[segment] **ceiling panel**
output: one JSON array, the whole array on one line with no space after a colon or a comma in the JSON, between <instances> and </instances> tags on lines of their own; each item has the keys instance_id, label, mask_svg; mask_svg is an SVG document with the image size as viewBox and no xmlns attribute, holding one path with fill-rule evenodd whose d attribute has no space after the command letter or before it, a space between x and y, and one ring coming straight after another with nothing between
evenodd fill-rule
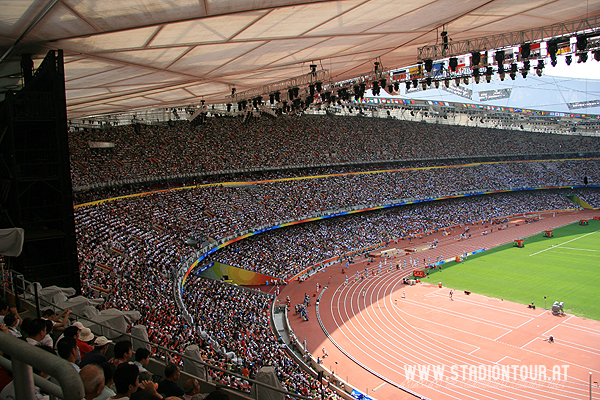
<instances>
[{"instance_id":1,"label":"ceiling panel","mask_svg":"<svg viewBox=\"0 0 600 400\"><path fill-rule=\"evenodd\" d=\"M59 48L86 53L102 52L112 50L121 50L139 48L143 47L147 41L151 38L158 29L157 27L142 28L92 35L85 37L62 40L52 43L54 48Z\"/></svg>"},{"instance_id":2,"label":"ceiling panel","mask_svg":"<svg viewBox=\"0 0 600 400\"><path fill-rule=\"evenodd\" d=\"M198 97L210 91L219 90L217 91L227 90L229 86L218 88L214 88L215 84L211 83L205 83L207 84L203 84L186 86L185 89L193 95Z\"/></svg>"},{"instance_id":3,"label":"ceiling panel","mask_svg":"<svg viewBox=\"0 0 600 400\"><path fill-rule=\"evenodd\" d=\"M434 2L427 2L409 12L397 13L398 17L394 18L389 21L370 28L365 32L372 33L377 33L410 32L414 31L419 32L425 32L441 27L447 23L446 30L452 33L454 24L474 9L479 9L481 4L485 4L485 0L462 2L458 2L454 0L438 0ZM443 30L439 28L439 33Z\"/></svg>"},{"instance_id":4,"label":"ceiling panel","mask_svg":"<svg viewBox=\"0 0 600 400\"><path fill-rule=\"evenodd\" d=\"M193 75L200 76L208 73L220 67L228 62L233 62L239 57L249 52L263 44L263 42L243 42L239 43L213 44L208 45L198 46L185 55L182 59L173 64L169 69L173 71L184 72Z\"/></svg>"},{"instance_id":5,"label":"ceiling panel","mask_svg":"<svg viewBox=\"0 0 600 400\"><path fill-rule=\"evenodd\" d=\"M43 0L12 0L10 1L4 1L0 2L0 35L9 38L17 39L18 37L43 9L47 2Z\"/></svg>"},{"instance_id":6,"label":"ceiling panel","mask_svg":"<svg viewBox=\"0 0 600 400\"><path fill-rule=\"evenodd\" d=\"M61 3L59 1L38 24L32 30L28 35L28 40L52 40L66 37L79 36L83 34L87 34L96 33L95 28L80 18L68 8Z\"/></svg>"},{"instance_id":7,"label":"ceiling panel","mask_svg":"<svg viewBox=\"0 0 600 400\"><path fill-rule=\"evenodd\" d=\"M357 1L350 1L348 2L337 2L337 7L332 7L332 5L327 3L320 3L276 9L271 11L254 24L243 31L234 38L237 39L252 39L268 37L290 37L299 36L308 31L347 11L361 2Z\"/></svg>"},{"instance_id":8,"label":"ceiling panel","mask_svg":"<svg viewBox=\"0 0 600 400\"><path fill-rule=\"evenodd\" d=\"M20 81L20 54L31 53L37 67L49 49L65 50L65 70L69 118L99 112L113 112L134 107L161 106L181 101L181 105L203 98L209 101L224 102L234 86L240 91L269 84L307 73L311 62L329 70L332 79L348 79L370 73L376 60L388 70L416 63L418 47L439 42L441 29L447 29L451 40L456 41L545 26L550 24L600 15L600 0L577 1L569 0L415 0L409 1L387 0L113 0L60 0L43 16L42 12L51 0L0 0L0 56L0 98Z\"/></svg>"},{"instance_id":9,"label":"ceiling panel","mask_svg":"<svg viewBox=\"0 0 600 400\"><path fill-rule=\"evenodd\" d=\"M142 75L147 75L148 71L134 66L128 66L108 71L66 81L67 89L83 89L87 87L95 87L104 85L111 82L127 80Z\"/></svg>"},{"instance_id":10,"label":"ceiling panel","mask_svg":"<svg viewBox=\"0 0 600 400\"><path fill-rule=\"evenodd\" d=\"M181 44L206 43L215 42L222 42L227 40L238 32L264 15L266 11L261 12L251 12L240 14L207 18L197 21L198 20L169 24L165 25L151 42L150 46L169 46Z\"/></svg>"},{"instance_id":11,"label":"ceiling panel","mask_svg":"<svg viewBox=\"0 0 600 400\"><path fill-rule=\"evenodd\" d=\"M123 106L136 108L150 106L161 103L155 99L146 98L141 96L139 97L135 97L121 100L113 101L107 104L114 106Z\"/></svg>"},{"instance_id":12,"label":"ceiling panel","mask_svg":"<svg viewBox=\"0 0 600 400\"><path fill-rule=\"evenodd\" d=\"M321 35L354 34L368 31L379 25L395 19L396 16L401 15L413 9L413 6L407 4L408 2L393 0L371 0L360 5L351 10L311 31L309 35ZM431 1L425 0L424 4Z\"/></svg>"},{"instance_id":13,"label":"ceiling panel","mask_svg":"<svg viewBox=\"0 0 600 400\"><path fill-rule=\"evenodd\" d=\"M318 60L329 57L323 57L324 53L329 55L333 54L338 55L349 49L354 47L356 42L359 45L372 39L376 40L382 36L370 36L368 37L335 37L331 39L322 41L318 46L310 46L278 61L275 65L283 65L296 63L300 60Z\"/></svg>"},{"instance_id":14,"label":"ceiling panel","mask_svg":"<svg viewBox=\"0 0 600 400\"><path fill-rule=\"evenodd\" d=\"M104 85L109 88L114 87L120 87L124 85L139 85L139 87L144 87L150 83L154 85L164 86L168 84L175 85L183 82L187 82L192 78L185 76L183 76L165 71L153 72L146 70L146 73L135 77L129 77L125 80L115 78L112 82L108 82Z\"/></svg>"},{"instance_id":15,"label":"ceiling panel","mask_svg":"<svg viewBox=\"0 0 600 400\"><path fill-rule=\"evenodd\" d=\"M153 94L146 95L146 97L162 101L178 101L178 99L184 100L191 97L195 97L191 93L183 89L174 89L176 90L161 91L157 93Z\"/></svg>"},{"instance_id":16,"label":"ceiling panel","mask_svg":"<svg viewBox=\"0 0 600 400\"><path fill-rule=\"evenodd\" d=\"M97 53L97 56L121 61L125 63L129 63L150 66L153 68L163 69L167 68L184 54L189 51L190 47L166 47L166 48L125 51L106 53Z\"/></svg>"},{"instance_id":17,"label":"ceiling panel","mask_svg":"<svg viewBox=\"0 0 600 400\"><path fill-rule=\"evenodd\" d=\"M74 80L83 77L98 74L108 71L117 69L122 67L122 64L118 63L109 62L97 59L81 58L65 63L65 80L68 81Z\"/></svg>"},{"instance_id":18,"label":"ceiling panel","mask_svg":"<svg viewBox=\"0 0 600 400\"><path fill-rule=\"evenodd\" d=\"M316 3L322 2L324 0L204 0L208 5L208 11L210 15L221 14L229 14L248 10L269 9L299 4Z\"/></svg>"},{"instance_id":19,"label":"ceiling panel","mask_svg":"<svg viewBox=\"0 0 600 400\"><path fill-rule=\"evenodd\" d=\"M68 101L74 99L89 97L95 97L101 95L105 95L111 93L107 89L101 88L87 88L85 89L73 89L68 91L66 95Z\"/></svg>"},{"instance_id":20,"label":"ceiling panel","mask_svg":"<svg viewBox=\"0 0 600 400\"><path fill-rule=\"evenodd\" d=\"M141 84L137 85L126 85L128 84L121 85L117 85L105 86L106 90L111 93L135 92L139 92L141 90L145 91L158 88L156 87L161 87L165 84L159 83L155 83L153 84L149 84L145 85ZM127 81L123 83L130 83ZM147 75L143 77L148 77Z\"/></svg>"},{"instance_id":21,"label":"ceiling panel","mask_svg":"<svg viewBox=\"0 0 600 400\"><path fill-rule=\"evenodd\" d=\"M124 29L136 26L159 24L166 21L177 21L185 19L202 17L206 15L203 1L192 0L80 0L62 0L74 10L102 30L113 30Z\"/></svg>"},{"instance_id":22,"label":"ceiling panel","mask_svg":"<svg viewBox=\"0 0 600 400\"><path fill-rule=\"evenodd\" d=\"M316 48L315 44L322 42L321 38L313 38L309 39L289 39L273 41L268 42L247 53L242 55L238 58L210 73L209 76L221 76L224 74L234 74L244 70L248 70L266 67L275 62L291 55L298 55L302 49L311 48ZM317 60L319 58L303 57L295 58L297 60L303 59L305 61Z\"/></svg>"},{"instance_id":23,"label":"ceiling panel","mask_svg":"<svg viewBox=\"0 0 600 400\"><path fill-rule=\"evenodd\" d=\"M532 9L535 9L545 4L550 3L548 0L530 0L526 1L518 0L506 0L501 2L491 2L473 12L475 13L473 14L489 16L510 16L522 13Z\"/></svg>"}]
</instances>

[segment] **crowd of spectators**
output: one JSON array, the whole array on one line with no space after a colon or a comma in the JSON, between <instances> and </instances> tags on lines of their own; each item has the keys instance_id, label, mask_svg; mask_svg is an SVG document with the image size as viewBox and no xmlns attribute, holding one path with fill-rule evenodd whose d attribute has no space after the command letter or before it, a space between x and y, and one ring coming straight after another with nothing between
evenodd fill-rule
<instances>
[{"instance_id":1,"label":"crowd of spectators","mask_svg":"<svg viewBox=\"0 0 600 400\"><path fill-rule=\"evenodd\" d=\"M246 183L240 175L236 184L223 184L229 177L193 183L213 183L189 189L163 191L76 208L75 214L79 256L84 295L106 297L104 307L139 311L152 343L181 352L190 343L198 344L205 361L252 378L263 365L273 365L284 388L307 396L315 391L315 381L287 356L270 329L268 313L271 297L191 275L184 286L184 303L195 322L191 327L181 315L172 296L174 268L197 250L191 243L210 243L244 231L351 207L364 208L382 204L444 197L467 191L578 185L600 182L600 162L594 159L554 161L522 161L446 165L435 158L500 154L535 154L600 151L598 138L564 136L371 119L296 116L243 125L239 119L216 119L196 128L188 125L123 127L71 133L70 141L74 187L134 178L246 168L403 159L425 159L406 168L380 171L373 167L324 167L306 172L287 170L252 175ZM278 229L232 244L211 255L204 263L215 261L281 278L288 278L318 262L369 247L388 240L423 232L507 215L576 207L562 192L548 190L470 197L409 205L377 212L361 213ZM249 382L210 370L212 380L247 392ZM575 194L599 204L600 190L573 190ZM113 149L90 149L89 141L114 142ZM111 196L129 194L128 189L111 187L102 192ZM94 194L80 194L79 201L94 200Z\"/></svg>"},{"instance_id":2,"label":"crowd of spectators","mask_svg":"<svg viewBox=\"0 0 600 400\"><path fill-rule=\"evenodd\" d=\"M281 380L289 390L305 393L314 389L313 381L283 354L283 350L271 332L267 311L270 298L214 281L207 281L192 274L184 289L184 301L196 324L189 326L179 315L172 298L170 276L161 261L148 262L144 257L133 257L130 263L124 253L104 251L106 266L117 266L114 271L89 265L88 271L95 271L85 279L94 285L111 289L106 305L127 309L137 309L143 314L140 323L147 325L149 337L152 342L180 352L190 343L200 344L205 360L225 369L247 372L250 378L261 365L274 365ZM392 238L478 220L487 220L499 216L541 210L566 208L570 205L564 194L548 191L478 196L403 207L393 210L328 219L262 234L226 247L213 255L213 259L244 268L269 272L276 276L288 276L316 262ZM246 391L249 387L244 381L213 372L210 376L216 381ZM240 362L235 364L225 355L231 351ZM151 253L149 246L139 254ZM96 249L106 249L98 241ZM208 333L211 340L207 341L203 333ZM171 266L178 260L170 259ZM131 243L143 243L136 239Z\"/></svg>"},{"instance_id":3,"label":"crowd of spectators","mask_svg":"<svg viewBox=\"0 0 600 400\"><path fill-rule=\"evenodd\" d=\"M580 197L584 201L591 206L595 208L600 208L600 191L592 189L580 189L573 193Z\"/></svg>"},{"instance_id":4,"label":"crowd of spectators","mask_svg":"<svg viewBox=\"0 0 600 400\"><path fill-rule=\"evenodd\" d=\"M251 291L231 285L192 275L186 284L183 297L186 308L190 310L198 328L193 341L199 344L202 357L210 363L218 366L223 369L232 371L247 377L254 377L262 366L273 366L284 389L291 392L306 395L315 394L318 387L317 381L304 372L285 352L285 346L276 339L270 326L270 313L271 296ZM209 371L213 381L235 387L246 392L251 386L247 381L213 371Z\"/></svg>"},{"instance_id":5,"label":"crowd of spectators","mask_svg":"<svg viewBox=\"0 0 600 400\"><path fill-rule=\"evenodd\" d=\"M239 118L210 118L206 124L194 127L182 121L172 126L132 125L71 132L69 137L73 184L75 188L141 178L200 173L216 171L321 164L456 157L497 155L600 152L600 140L594 137L558 135L484 128L429 124L405 121L354 117L328 117L304 115L265 119L245 123ZM90 142L110 142L115 147L101 148L90 147Z\"/></svg>"},{"instance_id":6,"label":"crowd of spectators","mask_svg":"<svg viewBox=\"0 0 600 400\"><path fill-rule=\"evenodd\" d=\"M160 375L153 374L144 368L148 364L150 352L142 347L135 351L135 362L132 362L134 350L130 339L126 338L115 343L102 336L96 336L87 328L78 322L56 331L52 329L58 325L53 319L29 317L22 319L15 307L9 308L5 302L0 301L0 311L7 314L3 316L8 325L0 324L0 330L65 360L71 366L64 366L78 373L84 388L84 400L104 400L118 398L137 400L160 400L164 399L193 400L211 399L210 394L201 394L197 378L187 378L183 388L178 386L177 381L180 376L180 367L172 363L166 363L164 378L157 386L153 381L154 377L160 379ZM0 400L15 400L15 382L9 372L0 366ZM43 369L41 371L34 368L33 372L55 384L60 384L56 377L49 376ZM47 400L51 398L38 387L34 387L34 400ZM106 355L110 345L114 345L114 356L110 358ZM15 355L10 351L0 355L9 358ZM86 348L90 350L84 354Z\"/></svg>"},{"instance_id":7,"label":"crowd of spectators","mask_svg":"<svg viewBox=\"0 0 600 400\"><path fill-rule=\"evenodd\" d=\"M539 211L572 208L572 203L559 191L544 192L516 193L463 198L423 204L416 204L383 211L335 218L321 222L298 225L287 228L282 232L275 230L240 241L225 247L205 260L205 264L215 261L241 268L269 275L288 279L307 267L322 261L348 253L351 253L389 241L413 236L421 232L432 231L478 221L487 221L504 216Z\"/></svg>"},{"instance_id":8,"label":"crowd of spectators","mask_svg":"<svg viewBox=\"0 0 600 400\"><path fill-rule=\"evenodd\" d=\"M187 251L181 242L188 238L202 242L221 239L234 233L292 218L299 219L311 217L315 213L360 206L364 208L401 201L443 197L466 191L581 185L587 176L589 183L600 182L600 162L593 159L586 160L480 163L470 165L339 174L247 184L223 185L218 184L168 192L164 191L137 197L120 199L98 205L79 208L76 213L78 227L95 232L83 237L128 252L134 251L137 247L149 245L154 253L160 253L162 248L177 249L177 254L162 255L180 257ZM580 171L588 171L587 175Z\"/></svg>"}]
</instances>

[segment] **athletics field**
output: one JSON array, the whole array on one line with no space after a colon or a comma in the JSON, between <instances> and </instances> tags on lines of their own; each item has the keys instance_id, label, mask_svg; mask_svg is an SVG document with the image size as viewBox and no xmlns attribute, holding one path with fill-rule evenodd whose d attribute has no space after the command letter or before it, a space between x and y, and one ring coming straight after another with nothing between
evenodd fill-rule
<instances>
[{"instance_id":1,"label":"athletics field","mask_svg":"<svg viewBox=\"0 0 600 400\"><path fill-rule=\"evenodd\" d=\"M590 220L588 225L574 224L554 229L552 238L545 237L543 232L524 239L524 248L513 247L512 243L500 246L469 257L465 262L444 264L442 271L430 272L430 276L421 280L434 284L442 280L444 286L461 291L465 290L484 295L524 304L528 304L534 301L536 306L550 308L555 301L563 301L566 313L600 321L600 220Z\"/></svg>"}]
</instances>

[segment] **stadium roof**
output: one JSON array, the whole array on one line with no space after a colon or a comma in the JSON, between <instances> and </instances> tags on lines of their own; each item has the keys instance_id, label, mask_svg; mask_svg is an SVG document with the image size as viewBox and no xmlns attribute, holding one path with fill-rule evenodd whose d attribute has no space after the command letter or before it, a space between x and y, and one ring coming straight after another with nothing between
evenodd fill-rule
<instances>
[{"instance_id":1,"label":"stadium roof","mask_svg":"<svg viewBox=\"0 0 600 400\"><path fill-rule=\"evenodd\" d=\"M64 49L68 112L70 118L149 107L165 107L197 104L203 98L209 103L222 103L235 86L238 92L308 73L311 63L329 71L332 80L350 79L371 72L376 59L387 69L415 64L419 47L439 43L441 30L446 29L451 40L458 41L545 26L600 15L600 0L581 1L563 0L410 0L346 0L340 1L256 0L0 0L0 95L20 87L20 54L30 53L37 67L49 49Z\"/></svg>"}]
</instances>

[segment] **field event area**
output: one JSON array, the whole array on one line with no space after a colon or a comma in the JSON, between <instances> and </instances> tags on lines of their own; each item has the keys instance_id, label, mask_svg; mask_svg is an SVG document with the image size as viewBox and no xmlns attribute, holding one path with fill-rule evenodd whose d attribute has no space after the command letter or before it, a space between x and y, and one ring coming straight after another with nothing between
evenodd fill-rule
<instances>
[{"instance_id":1,"label":"field event area","mask_svg":"<svg viewBox=\"0 0 600 400\"><path fill-rule=\"evenodd\" d=\"M549 309L555 301L563 301L566 313L600 321L600 305L598 301L598 285L600 285L600 221L591 219L588 225L582 225L578 222L562 227L553 229L553 237L546 237L545 231L524 239L524 247L520 248L510 243L470 256L461 263L451 263L442 270L434 269L423 282L436 283L442 281L444 285L460 291L469 291L491 297L520 303L525 305L533 302L537 307Z\"/></svg>"}]
</instances>

